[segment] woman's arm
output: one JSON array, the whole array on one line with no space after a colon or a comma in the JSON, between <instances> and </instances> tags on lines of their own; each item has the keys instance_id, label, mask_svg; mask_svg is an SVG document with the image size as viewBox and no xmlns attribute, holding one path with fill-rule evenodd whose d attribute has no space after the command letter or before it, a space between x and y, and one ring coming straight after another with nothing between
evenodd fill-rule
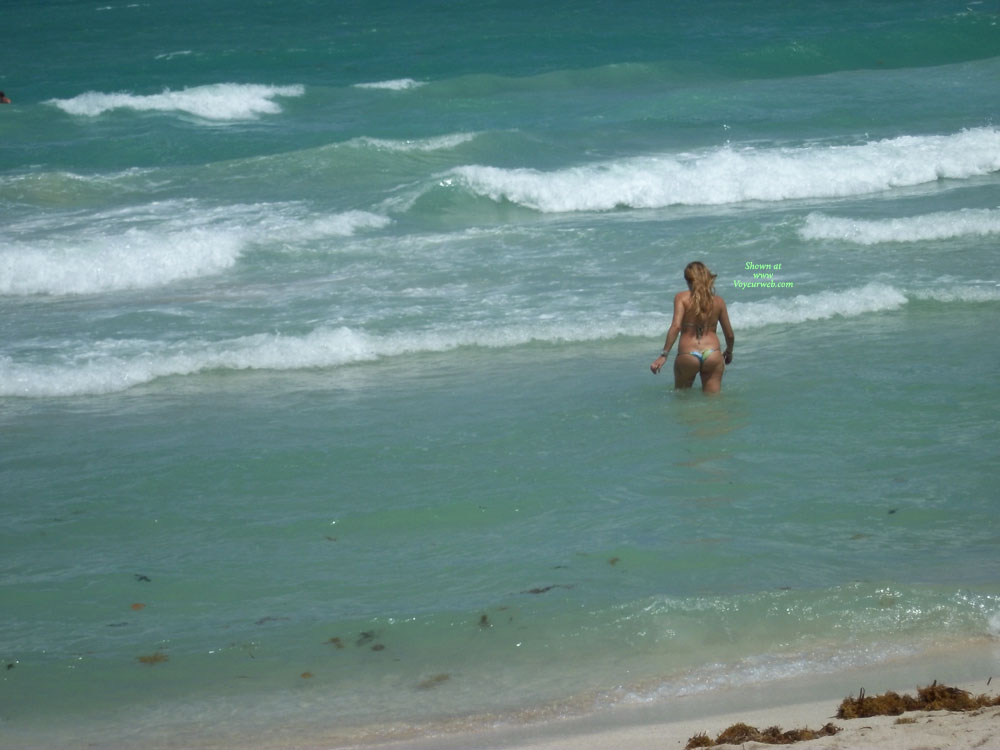
<instances>
[{"instance_id":1,"label":"woman's arm","mask_svg":"<svg viewBox=\"0 0 1000 750\"><path fill-rule=\"evenodd\" d=\"M732 356L735 339L733 330L728 315L726 304L722 298L718 298L721 304L719 320L722 326L726 344L726 349L723 354L725 363L730 364L732 360Z\"/></svg>"},{"instance_id":2,"label":"woman's arm","mask_svg":"<svg viewBox=\"0 0 1000 750\"><path fill-rule=\"evenodd\" d=\"M675 297L672 323L668 329L662 354L651 364L650 369L654 374L658 374L663 365L667 359L667 355L671 349L679 334L684 316L685 310L683 299L684 292L680 292Z\"/></svg>"}]
</instances>

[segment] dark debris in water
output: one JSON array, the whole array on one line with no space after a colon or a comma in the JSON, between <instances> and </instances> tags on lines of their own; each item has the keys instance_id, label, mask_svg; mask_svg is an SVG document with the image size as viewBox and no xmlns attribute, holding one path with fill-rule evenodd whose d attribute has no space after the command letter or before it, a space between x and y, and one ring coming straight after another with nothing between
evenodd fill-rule
<instances>
[{"instance_id":1,"label":"dark debris in water","mask_svg":"<svg viewBox=\"0 0 1000 750\"><path fill-rule=\"evenodd\" d=\"M159 650L151 654L137 657L137 659L140 663L152 666L169 660L168 655Z\"/></svg>"},{"instance_id":2,"label":"dark debris in water","mask_svg":"<svg viewBox=\"0 0 1000 750\"><path fill-rule=\"evenodd\" d=\"M435 688L450 680L450 675L446 673L440 673L426 679L417 684L417 688L421 690L427 690Z\"/></svg>"},{"instance_id":3,"label":"dark debris in water","mask_svg":"<svg viewBox=\"0 0 1000 750\"><path fill-rule=\"evenodd\" d=\"M374 641L379 638L381 632L375 631L364 631L360 633L355 641L355 646L360 648L371 644L370 649L377 652L387 649L385 645ZM345 648L344 640L338 636L333 636L323 643L327 645L333 645L337 650Z\"/></svg>"},{"instance_id":4,"label":"dark debris in water","mask_svg":"<svg viewBox=\"0 0 1000 750\"><path fill-rule=\"evenodd\" d=\"M572 589L574 585L564 584L554 584L549 586L534 588L522 592L520 593L533 594L541 594L546 593L556 588Z\"/></svg>"},{"instance_id":5,"label":"dark debris in water","mask_svg":"<svg viewBox=\"0 0 1000 750\"><path fill-rule=\"evenodd\" d=\"M291 620L289 617L277 616L266 616L254 622L257 625L264 625L270 622L285 621Z\"/></svg>"}]
</instances>

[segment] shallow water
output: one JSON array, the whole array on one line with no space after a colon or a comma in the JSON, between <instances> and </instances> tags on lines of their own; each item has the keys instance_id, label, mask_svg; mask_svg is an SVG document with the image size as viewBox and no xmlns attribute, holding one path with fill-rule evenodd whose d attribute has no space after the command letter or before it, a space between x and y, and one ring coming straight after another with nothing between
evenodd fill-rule
<instances>
[{"instance_id":1,"label":"shallow water","mask_svg":"<svg viewBox=\"0 0 1000 750\"><path fill-rule=\"evenodd\" d=\"M5 518L0 586L0 726L11 740L70 747L78 736L113 747L180 737L191 747L286 731L341 742L571 715L877 665L1000 636L1000 561L994 496L998 359L983 336L1000 309L996 240L1000 227L1000 134L992 123L998 69L996 16L983 7L935 3L817 6L781 13L722 2L671 12L635 2L609 20L598 6L441 8L415 15L397 4L329 9L293 2L278 20L265 3L24 7L10 21L14 65L0 80L14 104L1 111L6 150L0 190L7 237L0 249L0 496ZM699 257L716 272L738 339L720 398L673 390L670 374L650 375L685 263ZM565 33L539 34L549 19ZM56 9L60 24L35 23Z\"/></svg>"}]
</instances>

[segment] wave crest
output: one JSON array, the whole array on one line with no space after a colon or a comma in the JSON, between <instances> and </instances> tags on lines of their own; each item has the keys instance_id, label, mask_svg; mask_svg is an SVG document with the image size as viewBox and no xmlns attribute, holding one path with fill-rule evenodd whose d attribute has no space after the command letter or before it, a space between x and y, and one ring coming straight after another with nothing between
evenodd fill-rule
<instances>
[{"instance_id":1,"label":"wave crest","mask_svg":"<svg viewBox=\"0 0 1000 750\"><path fill-rule=\"evenodd\" d=\"M417 88L426 85L426 82L421 82L411 78L396 79L376 82L362 83L354 84L354 88L398 91L402 91Z\"/></svg>"},{"instance_id":2,"label":"wave crest","mask_svg":"<svg viewBox=\"0 0 1000 750\"><path fill-rule=\"evenodd\" d=\"M476 133L455 133L452 134L421 139L404 140L382 139L364 136L347 141L347 145L374 148L379 150L395 152L426 152L453 149L476 138Z\"/></svg>"},{"instance_id":3,"label":"wave crest","mask_svg":"<svg viewBox=\"0 0 1000 750\"><path fill-rule=\"evenodd\" d=\"M362 230L382 228L391 222L388 217L363 211L349 211L337 214L306 217L296 215L297 207L267 205L233 206L184 212L187 218L183 225L164 217L177 208L176 204L168 203L141 210L131 217L114 216L112 224L129 221L153 222L153 226L132 227L122 231L106 232L103 223L92 230L86 239L52 237L33 243L12 243L0 250L0 295L20 296L40 294L91 294L119 290L149 288L221 272L233 266L251 244L273 237L281 237L284 241L305 242L331 237L349 237Z\"/></svg>"},{"instance_id":4,"label":"wave crest","mask_svg":"<svg viewBox=\"0 0 1000 750\"><path fill-rule=\"evenodd\" d=\"M247 240L242 234L219 229L193 228L181 231L155 232L133 228L113 237L96 238L72 247L11 245L0 254L0 295L67 294L90 294L114 290L144 288L218 272L234 265Z\"/></svg>"},{"instance_id":5,"label":"wave crest","mask_svg":"<svg viewBox=\"0 0 1000 750\"><path fill-rule=\"evenodd\" d=\"M911 217L874 220L856 219L829 216L819 213L809 214L805 224L799 231L801 238L809 240L841 240L864 245L898 242L914 242L950 239L965 236L985 236L1000 233L1000 210L978 209L964 209L959 211L939 212Z\"/></svg>"},{"instance_id":6,"label":"wave crest","mask_svg":"<svg viewBox=\"0 0 1000 750\"><path fill-rule=\"evenodd\" d=\"M757 328L772 324L802 323L810 321L827 319L837 316L848 317L897 309L907 303L907 296L897 289L885 284L871 283L864 286L838 291L827 291L812 295L798 295L787 299L781 298L750 302L734 302L728 306L734 327L745 329Z\"/></svg>"},{"instance_id":7,"label":"wave crest","mask_svg":"<svg viewBox=\"0 0 1000 750\"><path fill-rule=\"evenodd\" d=\"M280 97L298 97L304 95L305 90L303 85L277 86L254 84L221 83L187 88L177 91L166 89L161 94L139 95L125 92L109 93L90 91L69 99L53 99L46 102L73 116L96 117L106 112L121 109L140 111L183 112L206 120L221 121L255 119L263 114L275 114L281 112L281 108L273 99Z\"/></svg>"},{"instance_id":8,"label":"wave crest","mask_svg":"<svg viewBox=\"0 0 1000 750\"><path fill-rule=\"evenodd\" d=\"M459 166L446 175L445 185L458 184L474 194L497 201L507 201L546 213L611 210L617 208L655 208L676 205L720 205L751 201L779 201L801 199L847 197L933 182L944 178L963 179L1000 170L1000 129L980 128L943 136L906 136L851 146L812 145L795 148L723 147L698 153L650 155L547 172L531 169L507 169L477 165Z\"/></svg>"},{"instance_id":9,"label":"wave crest","mask_svg":"<svg viewBox=\"0 0 1000 750\"><path fill-rule=\"evenodd\" d=\"M87 351L63 354L60 363L20 363L0 356L0 396L39 397L102 394L120 391L164 377L192 375L217 370L266 370L283 371L337 367L401 355L449 352L461 347L510 348L535 342L550 343L605 341L621 337L660 337L669 321L664 314L629 314L611 318L565 321L517 321L484 325L464 325L434 330L374 334L346 327L319 327L303 335L259 334L221 341L185 341L177 342L123 341L91 343ZM730 304L731 319L738 330L750 330L774 324L797 324L837 317L851 317L897 309L906 304L909 297L933 299L948 303L986 302L1000 300L1000 289L985 294L965 293L952 287L906 294L891 286L873 283L861 287L793 297Z\"/></svg>"}]
</instances>

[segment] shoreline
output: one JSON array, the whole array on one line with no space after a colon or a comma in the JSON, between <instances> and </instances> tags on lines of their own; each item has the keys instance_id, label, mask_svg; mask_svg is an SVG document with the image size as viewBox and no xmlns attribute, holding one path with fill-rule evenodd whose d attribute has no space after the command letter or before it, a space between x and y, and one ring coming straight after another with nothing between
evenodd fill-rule
<instances>
[{"instance_id":1,"label":"shoreline","mask_svg":"<svg viewBox=\"0 0 1000 750\"><path fill-rule=\"evenodd\" d=\"M846 720L836 718L839 701L817 701L734 713L549 739L510 746L511 750L599 750L624 747L630 750L683 750L691 738L703 732L713 739L726 728L740 722L762 729L777 725L783 730L808 728L816 731L829 722L841 729L836 734L794 744L804 749L862 750L873 747L883 747L898 750L929 750L933 748L964 750L993 746L1000 735L1000 705L969 712L917 711L904 713L907 723L897 723L899 716L880 716ZM984 681L955 685L976 695L985 693L994 697L1000 695L999 685L986 686ZM718 748L765 748L774 746L751 741L740 745L712 745Z\"/></svg>"},{"instance_id":2,"label":"shoreline","mask_svg":"<svg viewBox=\"0 0 1000 750\"><path fill-rule=\"evenodd\" d=\"M741 722L762 729L778 725L782 730L805 729L819 730L829 722L841 730L836 734L793 744L805 750L866 750L873 747L890 748L894 750L968 750L996 746L1000 740L1000 705L967 712L941 711L912 711L900 716L878 716L846 720L835 718L841 699L781 705L698 717L601 729L552 725L535 730L516 730L519 739L489 731L368 746L369 750L460 750L684 750L692 737L704 733L713 739L728 727ZM999 677L988 686L985 679L972 682L944 683L978 695L1000 696ZM711 746L722 750L737 748L756 750L778 746L750 741L739 745L725 744ZM915 689L900 691L915 695Z\"/></svg>"},{"instance_id":3,"label":"shoreline","mask_svg":"<svg viewBox=\"0 0 1000 750\"><path fill-rule=\"evenodd\" d=\"M41 732L25 727L3 727L0 749L34 745L59 750L99 747L109 750L142 747L148 750L182 746L204 750L684 750L691 737L705 733L712 740L733 724L744 723L762 730L776 726L783 731L802 729L819 730L829 722L843 731L836 734L793 743L804 750L866 750L874 746L902 750L969 750L1000 745L1000 705L968 712L912 711L903 715L913 721L897 725L898 716L879 716L848 720L835 718L838 708L845 697L856 697L862 688L869 697L890 691L915 696L917 689L935 682L993 698L1000 696L1000 639L991 637L902 659L840 671L692 693L640 703L598 708L585 715L538 717L547 712L538 707L524 713L536 716L522 723L511 717L454 717L437 722L435 727L385 723L365 729L338 726L334 717L308 726L273 715L271 721L233 731L191 726L128 726L122 723L49 728ZM755 750L774 746L751 741L737 745L714 745L725 750L738 747Z\"/></svg>"},{"instance_id":4,"label":"shoreline","mask_svg":"<svg viewBox=\"0 0 1000 750\"><path fill-rule=\"evenodd\" d=\"M659 705L621 706L584 718L568 718L519 727L504 726L404 740L352 745L353 750L683 750L693 736L703 733L714 739L726 728L740 722L762 729L778 725L782 730L803 729L819 730L828 722L841 729L839 733L793 744L804 750L866 750L875 746L895 750L969 750L1000 745L1000 705L969 712L915 711L904 713L907 723L896 723L900 716L879 716L854 719L835 718L842 700L864 688L867 696L892 691L916 696L916 689L934 683L956 687L977 696L1000 697L1000 643L993 641L890 664L883 664L831 674L794 678L764 685L728 689L717 693L683 696ZM751 741L740 745L714 745L725 750L738 747L757 750L776 746Z\"/></svg>"}]
</instances>

